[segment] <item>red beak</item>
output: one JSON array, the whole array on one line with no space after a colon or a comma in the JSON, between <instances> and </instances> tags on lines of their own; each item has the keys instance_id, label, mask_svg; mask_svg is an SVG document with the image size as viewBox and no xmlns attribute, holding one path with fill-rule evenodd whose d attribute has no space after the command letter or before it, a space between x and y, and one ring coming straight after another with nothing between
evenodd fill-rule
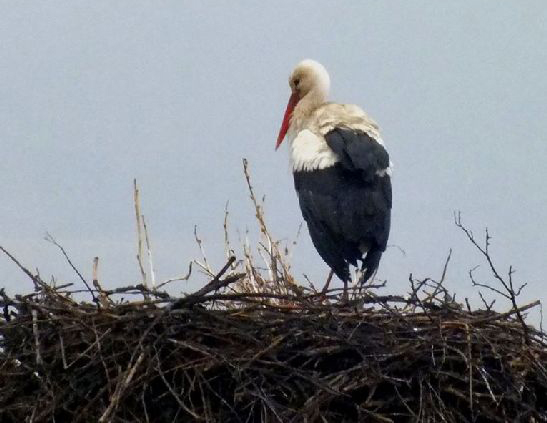
<instances>
[{"instance_id":1,"label":"red beak","mask_svg":"<svg viewBox=\"0 0 547 423\"><path fill-rule=\"evenodd\" d=\"M287 132L289 128L290 121L293 111L299 100L297 93L293 93L290 97L287 106L282 123L277 140L275 148L277 150L283 141Z\"/></svg>"}]
</instances>

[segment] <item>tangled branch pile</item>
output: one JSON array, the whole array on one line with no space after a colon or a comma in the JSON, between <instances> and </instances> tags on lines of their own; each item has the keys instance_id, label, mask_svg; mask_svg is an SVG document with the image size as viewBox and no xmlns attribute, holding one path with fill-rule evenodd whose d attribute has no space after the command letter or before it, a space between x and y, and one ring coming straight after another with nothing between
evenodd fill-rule
<instances>
[{"instance_id":1,"label":"tangled branch pile","mask_svg":"<svg viewBox=\"0 0 547 423\"><path fill-rule=\"evenodd\" d=\"M539 302L518 306L516 299L521 289L514 289L511 268L507 279L496 270L488 254L489 236L481 247L457 218L456 222L487 260L500 289L471 280L477 286L497 292L512 303L510 311L498 313L485 301L483 311L456 302L443 285L446 269L439 281L412 279L408 295L379 295L372 285L353 287L348 300L341 300L340 290L297 286L279 244L272 240L246 174L262 236L259 252L265 263L259 267L246 245L239 261L232 257L216 275L204 259L194 263L210 276L210 282L196 293L175 297L147 282L145 266L139 261L144 283L114 290L104 290L95 276L92 285L75 269L91 298L88 302L76 299L73 285L51 286L26 268L4 248L0 248L34 282L35 293L10 297L0 289L0 381L0 421L5 422L311 422L547 422L547 334L525 323L526 312ZM144 255L139 241L139 259ZM56 243L72 266L64 249Z\"/></svg>"},{"instance_id":2,"label":"tangled branch pile","mask_svg":"<svg viewBox=\"0 0 547 423\"><path fill-rule=\"evenodd\" d=\"M109 299L112 292L99 291L97 303L76 303L63 288L52 288L33 275L38 291L31 295L9 298L3 295L4 317L0 329L2 335L0 409L3 422L41 421L102 422L161 422L170 421L249 422L437 421L464 422L547 421L546 335L528 327L525 331L514 310L502 314L491 311L469 311L445 299L445 293L429 281L412 297L381 297L365 292L344 305L329 296L307 290L297 294L217 293L216 289L236 282L246 276L235 274L216 278L199 292L179 299L137 285L126 290L143 293L145 300L115 303ZM426 294L425 285L443 295Z\"/></svg>"}]
</instances>

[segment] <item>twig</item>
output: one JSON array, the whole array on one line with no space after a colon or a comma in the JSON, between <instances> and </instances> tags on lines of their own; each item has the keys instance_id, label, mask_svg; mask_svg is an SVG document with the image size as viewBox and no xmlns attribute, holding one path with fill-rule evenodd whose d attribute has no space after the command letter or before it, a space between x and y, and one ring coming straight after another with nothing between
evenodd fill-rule
<instances>
[{"instance_id":1,"label":"twig","mask_svg":"<svg viewBox=\"0 0 547 423\"><path fill-rule=\"evenodd\" d=\"M38 328L37 317L37 312L36 308L31 310L32 318L32 327L35 343L35 348L36 364L41 366L43 363L43 359L42 359Z\"/></svg>"},{"instance_id":2,"label":"twig","mask_svg":"<svg viewBox=\"0 0 547 423\"><path fill-rule=\"evenodd\" d=\"M539 300L537 300L523 306L517 307L517 309L512 309L509 311L502 313L496 313L488 317L483 318L479 318L473 321L474 325L480 323L480 324L501 319L506 318L514 314L518 314L522 312L535 307L542 304Z\"/></svg>"},{"instance_id":3,"label":"twig","mask_svg":"<svg viewBox=\"0 0 547 423\"><path fill-rule=\"evenodd\" d=\"M215 291L230 284L235 282L240 279L245 275L243 274L236 274L221 280L222 275L229 269L231 265L235 262L236 258L232 255L222 269L217 274L208 284L199 290L192 294L178 301L173 307L174 308L180 307L182 305L190 305L195 303L199 301L201 297L203 297L210 292Z\"/></svg>"},{"instance_id":4,"label":"twig","mask_svg":"<svg viewBox=\"0 0 547 423\"><path fill-rule=\"evenodd\" d=\"M491 238L486 227L485 234L485 244L484 248L479 245L471 232L462 224L460 211L454 216L456 226L462 230L468 239L482 254L488 263L493 275L502 285L507 293L507 294L501 292L487 285L478 285L494 290L510 300L513 308L516 312L517 317L521 324L523 329L524 339L525 343L529 345L530 343L528 326L526 324L522 315L519 310L516 299L526 285L524 283L516 292L513 285L512 275L514 273L511 265L508 272L509 282L507 282L501 277L493 263L488 250L489 248Z\"/></svg>"},{"instance_id":5,"label":"twig","mask_svg":"<svg viewBox=\"0 0 547 423\"><path fill-rule=\"evenodd\" d=\"M103 308L107 308L111 305L108 298L99 282L98 270L99 262L99 257L95 257L93 261L92 282L94 286L98 293L98 299L100 304ZM56 289L61 290L61 286Z\"/></svg>"},{"instance_id":6,"label":"twig","mask_svg":"<svg viewBox=\"0 0 547 423\"><path fill-rule=\"evenodd\" d=\"M486 309L486 311L491 311L494 304L496 300L495 299L490 302L490 304L487 302L483 295L480 291L478 291L479 297L480 297L482 302Z\"/></svg>"},{"instance_id":7,"label":"twig","mask_svg":"<svg viewBox=\"0 0 547 423\"><path fill-rule=\"evenodd\" d=\"M321 293L324 294L327 292L331 281L334 274L334 271L331 269L328 276L323 288L322 289Z\"/></svg>"},{"instance_id":8,"label":"twig","mask_svg":"<svg viewBox=\"0 0 547 423\"><path fill-rule=\"evenodd\" d=\"M99 259L98 257L94 257L93 263L92 274L92 282L95 288L99 291L101 291L101 288L98 279L98 267Z\"/></svg>"},{"instance_id":9,"label":"twig","mask_svg":"<svg viewBox=\"0 0 547 423\"><path fill-rule=\"evenodd\" d=\"M120 400L126 390L131 382L135 374L137 369L143 360L145 356L144 351L142 351L135 362L130 364L127 370L120 377L114 393L111 398L109 404L107 408L104 412L99 419L99 423L110 421L111 414L113 414L118 406Z\"/></svg>"},{"instance_id":10,"label":"twig","mask_svg":"<svg viewBox=\"0 0 547 423\"><path fill-rule=\"evenodd\" d=\"M142 279L142 283L147 286L147 277L142 260L143 254L142 229L142 219L140 201L140 195L136 179L134 179L134 204L136 221L137 229L137 238L138 236L137 245L137 258Z\"/></svg>"},{"instance_id":11,"label":"twig","mask_svg":"<svg viewBox=\"0 0 547 423\"><path fill-rule=\"evenodd\" d=\"M163 371L162 372L161 363L159 359L159 356L156 352L156 369L160 377L164 384L167 388L169 392L173 397L182 409L183 409L195 419L200 422L203 418L201 417L192 410L186 406L184 402L170 384L167 380Z\"/></svg>"},{"instance_id":12,"label":"twig","mask_svg":"<svg viewBox=\"0 0 547 423\"><path fill-rule=\"evenodd\" d=\"M243 164L244 174L250 197L255 209L255 216L259 224L259 228L268 245L267 250L272 260L271 267L274 270L278 261L281 266L283 271L283 277L281 281L286 287L288 289L293 291L298 294L301 293L300 287L295 283L294 279L290 273L288 266L283 259L276 242L273 239L267 228L264 215L263 208L259 203L256 197L251 181L248 165L248 161L244 157Z\"/></svg>"},{"instance_id":13,"label":"twig","mask_svg":"<svg viewBox=\"0 0 547 423\"><path fill-rule=\"evenodd\" d=\"M47 284L46 284L42 281L38 275L34 275L15 258L12 254L7 251L4 247L0 246L0 250L10 258L10 260L14 262L34 283L36 290L39 290L47 287Z\"/></svg>"},{"instance_id":14,"label":"twig","mask_svg":"<svg viewBox=\"0 0 547 423\"><path fill-rule=\"evenodd\" d=\"M141 216L144 230L146 246L147 246L147 252L149 263L149 268L151 281L152 289L155 289L156 287L155 273L152 256L152 251L149 239L148 231L144 215Z\"/></svg>"},{"instance_id":15,"label":"twig","mask_svg":"<svg viewBox=\"0 0 547 423\"><path fill-rule=\"evenodd\" d=\"M227 201L225 205L225 209L223 225L224 237L225 253L227 257L228 258L234 255L234 253L231 247L230 242L229 232L228 225L229 211L228 209L229 205L229 201Z\"/></svg>"},{"instance_id":16,"label":"twig","mask_svg":"<svg viewBox=\"0 0 547 423\"><path fill-rule=\"evenodd\" d=\"M189 262L189 265L187 274L183 276L179 276L174 278L169 279L161 283L157 286L157 290L158 289L172 282L177 281L185 281L189 279L191 275L192 271L192 263L194 262Z\"/></svg>"},{"instance_id":17,"label":"twig","mask_svg":"<svg viewBox=\"0 0 547 423\"><path fill-rule=\"evenodd\" d=\"M60 342L61 356L63 365L63 369L65 369L65 371L68 367L67 363L65 350L63 338L62 334L59 335Z\"/></svg>"},{"instance_id":18,"label":"twig","mask_svg":"<svg viewBox=\"0 0 547 423\"><path fill-rule=\"evenodd\" d=\"M202 241L199 237L197 231L197 225L195 225L194 228L194 236L196 243L197 243L200 250L203 261L203 264L196 260L193 261L206 273L210 276L213 276L214 274L213 270L211 268L208 263L207 258Z\"/></svg>"},{"instance_id":19,"label":"twig","mask_svg":"<svg viewBox=\"0 0 547 423\"><path fill-rule=\"evenodd\" d=\"M93 301L99 306L99 303L92 289L86 280L72 262L64 248L55 240L51 234L46 233L45 240L52 243L59 248L68 263L78 276L85 286L91 295Z\"/></svg>"},{"instance_id":20,"label":"twig","mask_svg":"<svg viewBox=\"0 0 547 423\"><path fill-rule=\"evenodd\" d=\"M441 286L445 279L448 266L449 263L451 258L452 253L452 249L450 249L446 260L444 265L443 270L440 281L439 282L439 286L440 284Z\"/></svg>"}]
</instances>

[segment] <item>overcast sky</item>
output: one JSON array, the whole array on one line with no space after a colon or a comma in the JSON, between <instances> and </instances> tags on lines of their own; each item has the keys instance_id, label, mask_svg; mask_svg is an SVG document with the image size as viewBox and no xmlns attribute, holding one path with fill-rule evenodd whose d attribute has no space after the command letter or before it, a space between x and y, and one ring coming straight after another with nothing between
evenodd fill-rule
<instances>
[{"instance_id":1,"label":"overcast sky","mask_svg":"<svg viewBox=\"0 0 547 423\"><path fill-rule=\"evenodd\" d=\"M257 192L266 195L267 221L277 238L293 238L302 220L293 188L286 147L274 154L274 144L289 93L287 78L293 66L304 57L321 61L331 73L332 100L359 104L379 123L395 166L393 219L390 243L404 249L390 248L383 258L378 277L387 279L391 292L406 291L410 271L417 277L439 276L450 247L454 250L447 283L460 297L478 298L468 279L467 270L483 262L453 223L453 210L462 210L464 221L478 236L487 225L493 238L492 255L503 272L511 264L517 269L515 280L529 283L522 302L538 298L547 301L545 271L547 239L547 8L544 1L369 1L363 2L299 1L256 2L252 1L66 1L0 1L0 114L1 170L0 243L31 268L38 268L44 278L54 275L66 283L78 281L55 247L42 240L47 230L62 244L85 275L90 275L93 256L100 256L102 284L111 287L134 283L138 279L132 187L133 177L138 179L153 246L158 280L184 273L190 260L200 255L192 236L196 224L215 268L223 266L223 219L225 202L230 200L231 223L237 244L236 229L257 233L242 174L241 158L248 157ZM293 257L296 276L305 273L321 284L328 272L304 229ZM0 257L0 283L12 293L33 289L30 282L6 257ZM190 288L205 280L196 275ZM489 272L478 273L487 281Z\"/></svg>"}]
</instances>

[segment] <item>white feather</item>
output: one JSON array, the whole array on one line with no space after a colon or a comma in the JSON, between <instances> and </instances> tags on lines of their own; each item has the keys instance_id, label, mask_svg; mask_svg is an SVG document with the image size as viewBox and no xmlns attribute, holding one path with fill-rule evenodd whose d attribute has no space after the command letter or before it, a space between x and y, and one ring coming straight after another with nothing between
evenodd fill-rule
<instances>
[{"instance_id":1,"label":"white feather","mask_svg":"<svg viewBox=\"0 0 547 423\"><path fill-rule=\"evenodd\" d=\"M386 175L390 177L392 176L393 168L393 164L390 160L387 168L379 170L376 173L376 175L382 177L386 176Z\"/></svg>"},{"instance_id":2,"label":"white feather","mask_svg":"<svg viewBox=\"0 0 547 423\"><path fill-rule=\"evenodd\" d=\"M304 129L298 133L295 137L290 139L290 158L293 171L308 171L322 169L332 166L339 161L338 157L329 147L323 137L315 134L308 129Z\"/></svg>"}]
</instances>

